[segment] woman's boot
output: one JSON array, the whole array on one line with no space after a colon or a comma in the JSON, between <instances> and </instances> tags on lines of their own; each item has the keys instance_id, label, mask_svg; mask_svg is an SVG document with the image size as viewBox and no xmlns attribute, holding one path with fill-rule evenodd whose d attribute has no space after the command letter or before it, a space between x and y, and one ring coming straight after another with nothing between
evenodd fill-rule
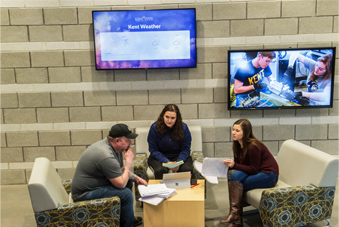
<instances>
[{"instance_id":1,"label":"woman's boot","mask_svg":"<svg viewBox=\"0 0 339 227\"><path fill-rule=\"evenodd\" d=\"M229 194L230 208L230 212L227 218L223 220L220 221L221 224L235 224L231 226L242 226L242 207L243 189L243 185L241 184L237 181L230 181L229 184Z\"/></svg>"}]
</instances>

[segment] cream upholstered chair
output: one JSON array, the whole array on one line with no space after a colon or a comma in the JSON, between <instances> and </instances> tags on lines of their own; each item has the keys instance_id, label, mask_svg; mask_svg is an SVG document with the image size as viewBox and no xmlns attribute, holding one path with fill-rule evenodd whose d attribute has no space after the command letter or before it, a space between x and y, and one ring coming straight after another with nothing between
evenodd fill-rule
<instances>
[{"instance_id":1,"label":"cream upholstered chair","mask_svg":"<svg viewBox=\"0 0 339 227\"><path fill-rule=\"evenodd\" d=\"M70 191L71 181L65 181L63 182L50 161L47 158L41 157L35 160L28 186L29 192L37 226L90 226L120 226L120 198L116 197L106 198L94 200L78 202L73 202L71 196Z\"/></svg>"},{"instance_id":2,"label":"cream upholstered chair","mask_svg":"<svg viewBox=\"0 0 339 227\"><path fill-rule=\"evenodd\" d=\"M147 138L150 127L138 127L134 130L138 135L135 142L136 146L136 153L134 163L134 173L144 179L148 181L150 179L154 179L154 174L152 170L148 167L147 160L150 153L148 147ZM191 147L191 155L193 160L203 160L202 145L202 135L200 126L188 126L191 133L192 138ZM204 179L194 168L194 175L192 178ZM136 199L139 199L139 194L136 189Z\"/></svg>"}]
</instances>

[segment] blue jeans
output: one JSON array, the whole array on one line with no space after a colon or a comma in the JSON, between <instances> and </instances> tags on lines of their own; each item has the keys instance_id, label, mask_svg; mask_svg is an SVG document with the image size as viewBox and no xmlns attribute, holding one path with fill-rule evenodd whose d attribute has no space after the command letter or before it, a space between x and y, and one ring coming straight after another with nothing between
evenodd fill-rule
<instances>
[{"instance_id":1,"label":"blue jeans","mask_svg":"<svg viewBox=\"0 0 339 227\"><path fill-rule=\"evenodd\" d=\"M78 200L79 201L96 199L103 198L107 198L115 196L119 196L121 203L121 212L120 219L121 225L119 226L128 227L133 227L134 221L133 199L132 188L133 182L129 181L126 186L126 187L122 189L114 187L113 185L104 186L104 187L91 191Z\"/></svg>"},{"instance_id":2,"label":"blue jeans","mask_svg":"<svg viewBox=\"0 0 339 227\"><path fill-rule=\"evenodd\" d=\"M254 175L250 175L244 172L237 170L231 174L230 181L237 181L241 184L243 184L244 192L246 192L253 189L260 188L271 188L275 186L278 180L278 176L273 172L267 173L260 172Z\"/></svg>"}]
</instances>

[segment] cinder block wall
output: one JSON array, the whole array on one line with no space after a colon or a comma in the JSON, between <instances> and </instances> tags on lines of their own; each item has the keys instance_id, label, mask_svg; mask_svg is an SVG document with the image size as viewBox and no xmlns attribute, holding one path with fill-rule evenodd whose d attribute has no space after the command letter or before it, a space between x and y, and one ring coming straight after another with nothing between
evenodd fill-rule
<instances>
[{"instance_id":1,"label":"cinder block wall","mask_svg":"<svg viewBox=\"0 0 339 227\"><path fill-rule=\"evenodd\" d=\"M149 126L157 117L164 105L170 103L178 104L188 125L202 125L204 156L223 157L231 156L231 127L234 121L240 118L249 118L253 123L256 136L265 142L275 156L282 142L287 139L294 139L334 155L338 153L338 53L337 49L334 101L334 108L328 109L284 110L228 111L226 107L227 49L238 49L338 46L338 0L251 1L173 0L117 0L113 1L95 0L72 1L60 0L41 1L31 0L2 0L1 19L1 184L27 184L35 157L45 156L53 161L63 179L72 178L77 160L85 148L94 142L105 137L110 127L117 122L125 122L132 128L140 126ZM114 71L95 71L91 10L128 9L184 8L197 8L197 21L198 67L194 69L166 69Z\"/></svg>"}]
</instances>

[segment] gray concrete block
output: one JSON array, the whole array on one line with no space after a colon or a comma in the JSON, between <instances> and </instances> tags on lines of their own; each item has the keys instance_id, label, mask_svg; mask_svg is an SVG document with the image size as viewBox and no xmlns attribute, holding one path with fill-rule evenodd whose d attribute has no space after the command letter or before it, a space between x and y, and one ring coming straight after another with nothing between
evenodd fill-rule
<instances>
[{"instance_id":1,"label":"gray concrete block","mask_svg":"<svg viewBox=\"0 0 339 227\"><path fill-rule=\"evenodd\" d=\"M3 93L5 94L1 94L1 107L2 109L7 108L17 108L18 106L18 100L17 93Z\"/></svg>"},{"instance_id":2,"label":"gray concrete block","mask_svg":"<svg viewBox=\"0 0 339 227\"><path fill-rule=\"evenodd\" d=\"M228 127L206 127L202 128L202 140L205 142L221 142L230 141L231 136L230 133L230 128Z\"/></svg>"},{"instance_id":3,"label":"gray concrete block","mask_svg":"<svg viewBox=\"0 0 339 227\"><path fill-rule=\"evenodd\" d=\"M16 83L15 80L15 76L14 69L1 69L1 78L0 78L1 80L1 84L12 84Z\"/></svg>"},{"instance_id":4,"label":"gray concrete block","mask_svg":"<svg viewBox=\"0 0 339 227\"><path fill-rule=\"evenodd\" d=\"M55 107L60 107L79 106L83 106L83 95L81 91L79 91L74 92L52 92L51 94L52 106Z\"/></svg>"},{"instance_id":5,"label":"gray concrete block","mask_svg":"<svg viewBox=\"0 0 339 227\"><path fill-rule=\"evenodd\" d=\"M281 2L275 1L256 1L252 2L247 2L247 18L269 18L280 17L281 7Z\"/></svg>"},{"instance_id":6,"label":"gray concrete block","mask_svg":"<svg viewBox=\"0 0 339 227\"><path fill-rule=\"evenodd\" d=\"M246 17L246 2L229 2L225 3L217 3L213 4L213 11L212 16L213 14L213 20L218 20L225 19L229 20L236 19L245 19Z\"/></svg>"},{"instance_id":7,"label":"gray concrete block","mask_svg":"<svg viewBox=\"0 0 339 227\"><path fill-rule=\"evenodd\" d=\"M18 148L1 148L1 163L7 163L18 162L22 162L24 161L22 148L20 147L16 147Z\"/></svg>"},{"instance_id":8,"label":"gray concrete block","mask_svg":"<svg viewBox=\"0 0 339 227\"><path fill-rule=\"evenodd\" d=\"M328 138L328 136L327 131L328 133L327 125L324 125L316 124L314 125L296 125L296 129L295 140L324 140Z\"/></svg>"},{"instance_id":9,"label":"gray concrete block","mask_svg":"<svg viewBox=\"0 0 339 227\"><path fill-rule=\"evenodd\" d=\"M101 118L100 107L71 107L69 108L70 116L70 122L94 122L101 121Z\"/></svg>"},{"instance_id":10,"label":"gray concrete block","mask_svg":"<svg viewBox=\"0 0 339 227\"><path fill-rule=\"evenodd\" d=\"M232 20L231 23L231 32L230 36L232 37L255 36L262 36L264 33L263 29L264 25L264 20L260 19L253 19L251 20Z\"/></svg>"},{"instance_id":11,"label":"gray concrete block","mask_svg":"<svg viewBox=\"0 0 339 227\"><path fill-rule=\"evenodd\" d=\"M37 108L37 119L38 123L56 123L69 122L69 117L68 108Z\"/></svg>"},{"instance_id":12,"label":"gray concrete block","mask_svg":"<svg viewBox=\"0 0 339 227\"><path fill-rule=\"evenodd\" d=\"M293 1L282 1L282 17L297 17L314 16L315 14L315 9L316 1L314 0L305 1L303 0L295 0Z\"/></svg>"},{"instance_id":13,"label":"gray concrete block","mask_svg":"<svg viewBox=\"0 0 339 227\"><path fill-rule=\"evenodd\" d=\"M131 106L103 106L102 108L101 106L102 112L102 120L105 121L133 121L133 107Z\"/></svg>"},{"instance_id":14,"label":"gray concrete block","mask_svg":"<svg viewBox=\"0 0 339 227\"><path fill-rule=\"evenodd\" d=\"M25 42L28 42L28 31L27 26L2 26L1 29L1 42L4 43Z\"/></svg>"},{"instance_id":15,"label":"gray concrete block","mask_svg":"<svg viewBox=\"0 0 339 227\"><path fill-rule=\"evenodd\" d=\"M82 82L112 82L114 77L113 74L113 70L95 70L95 67L81 67Z\"/></svg>"},{"instance_id":16,"label":"gray concrete block","mask_svg":"<svg viewBox=\"0 0 339 227\"><path fill-rule=\"evenodd\" d=\"M70 132L68 131L40 131L39 134L39 138L40 146L53 146L70 145Z\"/></svg>"},{"instance_id":17,"label":"gray concrete block","mask_svg":"<svg viewBox=\"0 0 339 227\"><path fill-rule=\"evenodd\" d=\"M101 106L116 105L116 99L115 92L113 91L84 91L84 100L85 106Z\"/></svg>"},{"instance_id":18,"label":"gray concrete block","mask_svg":"<svg viewBox=\"0 0 339 227\"><path fill-rule=\"evenodd\" d=\"M8 147L22 147L39 146L38 140L38 136L37 132L31 131L27 132L6 132L7 139L7 143Z\"/></svg>"},{"instance_id":19,"label":"gray concrete block","mask_svg":"<svg viewBox=\"0 0 339 227\"><path fill-rule=\"evenodd\" d=\"M64 66L64 59L63 52L61 51L33 51L35 52L31 52L31 63L33 67L47 67L60 66Z\"/></svg>"},{"instance_id":20,"label":"gray concrete block","mask_svg":"<svg viewBox=\"0 0 339 227\"><path fill-rule=\"evenodd\" d=\"M36 123L36 113L34 108L25 108L23 109L5 109L4 112L4 119L6 124L19 124Z\"/></svg>"},{"instance_id":21,"label":"gray concrete block","mask_svg":"<svg viewBox=\"0 0 339 227\"><path fill-rule=\"evenodd\" d=\"M229 115L229 111L227 109L227 104L225 103L210 103L208 104L199 104L199 119L212 119L227 118L231 115Z\"/></svg>"},{"instance_id":22,"label":"gray concrete block","mask_svg":"<svg viewBox=\"0 0 339 227\"><path fill-rule=\"evenodd\" d=\"M48 83L48 77L47 68L18 68L15 70L16 74L16 82L19 84L31 84Z\"/></svg>"},{"instance_id":23,"label":"gray concrete block","mask_svg":"<svg viewBox=\"0 0 339 227\"><path fill-rule=\"evenodd\" d=\"M197 64L197 68L192 68L188 69L184 68L185 69L180 69L180 79L183 80L203 79L211 79L212 77L212 67L210 63L205 63L207 64Z\"/></svg>"},{"instance_id":24,"label":"gray concrete block","mask_svg":"<svg viewBox=\"0 0 339 227\"><path fill-rule=\"evenodd\" d=\"M1 170L1 185L11 185L26 184L28 183L25 177L25 170L23 169L17 169L19 170L13 169L5 169Z\"/></svg>"},{"instance_id":25,"label":"gray concrete block","mask_svg":"<svg viewBox=\"0 0 339 227\"><path fill-rule=\"evenodd\" d=\"M204 89L205 88L199 88L195 89L182 89L182 103L209 103L213 101L213 90L212 88L208 88Z\"/></svg>"},{"instance_id":26,"label":"gray concrete block","mask_svg":"<svg viewBox=\"0 0 339 227\"><path fill-rule=\"evenodd\" d=\"M267 141L268 140L277 140L277 141L281 140L294 139L295 132L294 125L270 125L268 126L263 126L263 140Z\"/></svg>"},{"instance_id":27,"label":"gray concrete block","mask_svg":"<svg viewBox=\"0 0 339 227\"><path fill-rule=\"evenodd\" d=\"M65 66L94 66L95 62L94 56L94 52L90 50L91 51L85 50L66 50L68 51L64 51L65 59Z\"/></svg>"},{"instance_id":28,"label":"gray concrete block","mask_svg":"<svg viewBox=\"0 0 339 227\"><path fill-rule=\"evenodd\" d=\"M300 18L299 21L299 33L302 34L317 34L330 33L332 32L333 24L333 17L309 17L305 18Z\"/></svg>"},{"instance_id":29,"label":"gray concrete block","mask_svg":"<svg viewBox=\"0 0 339 227\"><path fill-rule=\"evenodd\" d=\"M29 26L29 33L30 41L35 42L59 42L63 41L62 31L62 27L59 25L53 25L49 26Z\"/></svg>"},{"instance_id":30,"label":"gray concrete block","mask_svg":"<svg viewBox=\"0 0 339 227\"><path fill-rule=\"evenodd\" d=\"M197 21L197 37L200 38L222 38L229 37L229 21Z\"/></svg>"},{"instance_id":31,"label":"gray concrete block","mask_svg":"<svg viewBox=\"0 0 339 227\"><path fill-rule=\"evenodd\" d=\"M4 68L13 68L26 67L30 67L30 56L29 52L2 52L1 55L1 67Z\"/></svg>"},{"instance_id":32,"label":"gray concrete block","mask_svg":"<svg viewBox=\"0 0 339 227\"><path fill-rule=\"evenodd\" d=\"M78 21L77 16L77 9L75 8L44 8L44 20L46 25L53 24L77 24Z\"/></svg>"},{"instance_id":33,"label":"gray concrete block","mask_svg":"<svg viewBox=\"0 0 339 227\"><path fill-rule=\"evenodd\" d=\"M34 162L36 158L41 157L45 157L49 159L51 161L55 161L55 148L53 147L25 147L23 148L24 152L24 158L25 162Z\"/></svg>"},{"instance_id":34,"label":"gray concrete block","mask_svg":"<svg viewBox=\"0 0 339 227\"><path fill-rule=\"evenodd\" d=\"M150 90L149 93L149 103L152 104L161 104L176 103L180 103L181 99L180 101L181 96L180 93L180 89L169 89L167 90Z\"/></svg>"},{"instance_id":35,"label":"gray concrete block","mask_svg":"<svg viewBox=\"0 0 339 227\"><path fill-rule=\"evenodd\" d=\"M83 145L88 146L102 139L102 134L101 130L84 130L80 131L71 131L71 145Z\"/></svg>"},{"instance_id":36,"label":"gray concrete block","mask_svg":"<svg viewBox=\"0 0 339 227\"><path fill-rule=\"evenodd\" d=\"M91 25L86 25L88 24L84 25L64 25L63 28L63 33L64 41L69 42L89 41L93 41L93 26Z\"/></svg>"},{"instance_id":37,"label":"gray concrete block","mask_svg":"<svg viewBox=\"0 0 339 227\"><path fill-rule=\"evenodd\" d=\"M85 151L86 147L87 146L60 146L56 147L56 160L59 161L78 161L80 158L81 154Z\"/></svg>"},{"instance_id":38,"label":"gray concrete block","mask_svg":"<svg viewBox=\"0 0 339 227\"><path fill-rule=\"evenodd\" d=\"M80 83L81 81L80 67L50 67L48 70L50 83Z\"/></svg>"},{"instance_id":39,"label":"gray concrete block","mask_svg":"<svg viewBox=\"0 0 339 227\"><path fill-rule=\"evenodd\" d=\"M147 91L135 91L131 90L133 91L117 91L116 93L117 105L143 105L148 104L148 95Z\"/></svg>"},{"instance_id":40,"label":"gray concrete block","mask_svg":"<svg viewBox=\"0 0 339 227\"><path fill-rule=\"evenodd\" d=\"M20 108L25 107L51 107L51 100L50 93L47 93L42 92L38 93L20 93L18 94L19 106Z\"/></svg>"},{"instance_id":41,"label":"gray concrete block","mask_svg":"<svg viewBox=\"0 0 339 227\"><path fill-rule=\"evenodd\" d=\"M43 10L40 8L10 8L9 11L11 25L42 25L43 23Z\"/></svg>"}]
</instances>

